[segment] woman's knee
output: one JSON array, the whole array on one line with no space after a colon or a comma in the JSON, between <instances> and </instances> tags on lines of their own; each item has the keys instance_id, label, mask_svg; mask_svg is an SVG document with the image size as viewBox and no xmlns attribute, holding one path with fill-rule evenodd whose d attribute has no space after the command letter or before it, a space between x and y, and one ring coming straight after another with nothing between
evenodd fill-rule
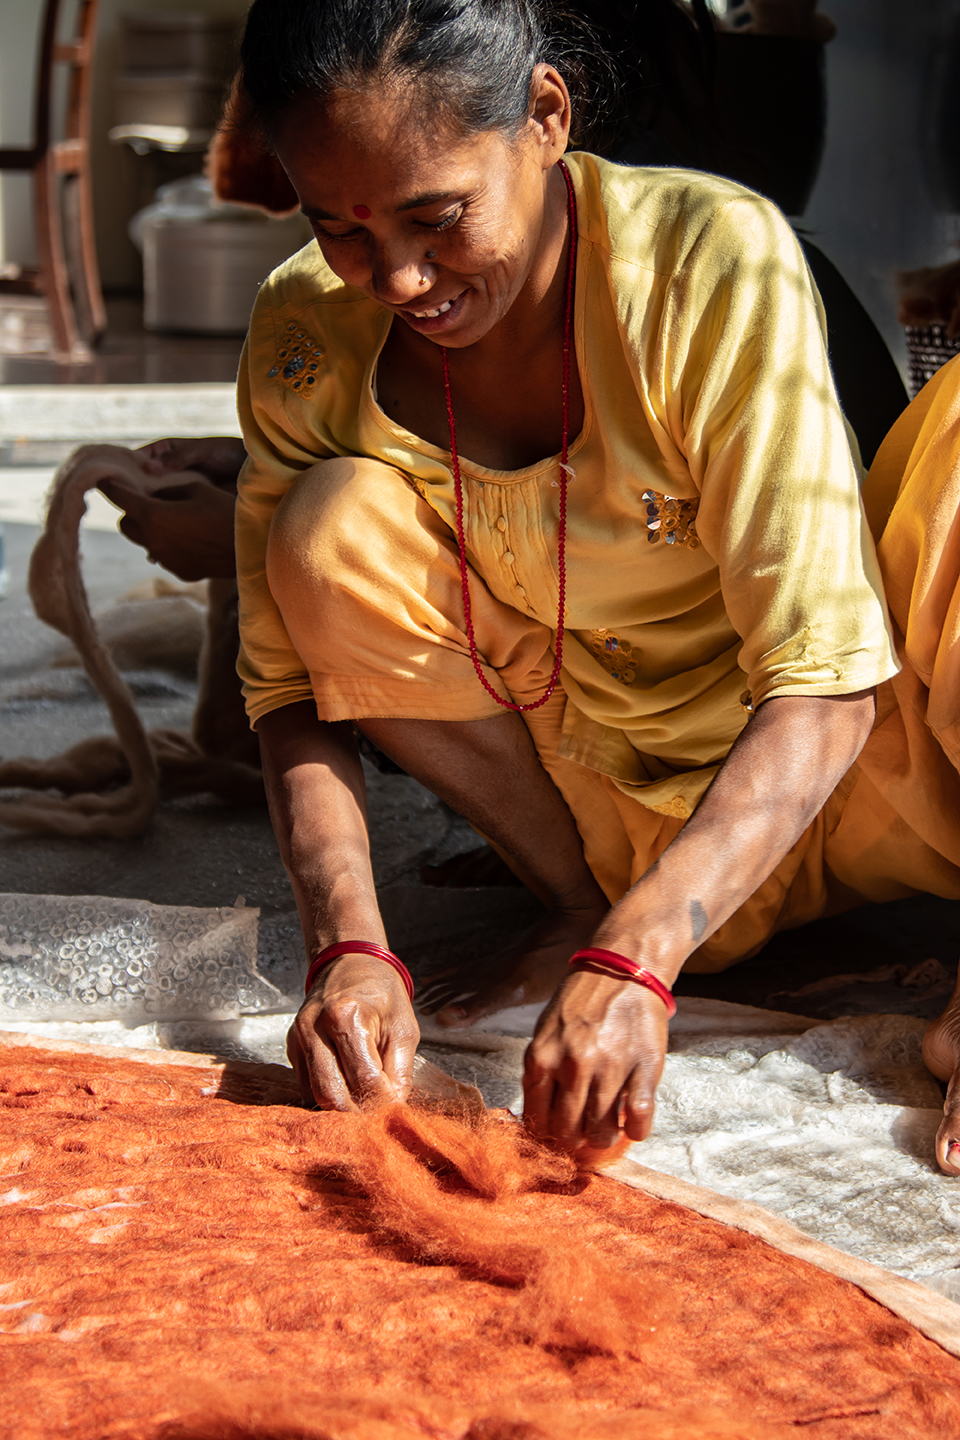
<instances>
[{"instance_id":1,"label":"woman's knee","mask_svg":"<svg viewBox=\"0 0 960 1440\"><path fill-rule=\"evenodd\" d=\"M336 457L318 463L302 473L277 507L268 537L267 566L310 560L319 564L326 553L341 554L362 535L377 527L383 516L403 503L410 488L403 476L394 469L379 462L353 457Z\"/></svg>"},{"instance_id":2,"label":"woman's knee","mask_svg":"<svg viewBox=\"0 0 960 1440\"><path fill-rule=\"evenodd\" d=\"M269 533L266 561L269 582L276 597L307 586L312 589L342 584L349 575L359 576L382 565L403 535L409 548L418 530L416 507L424 505L400 472L379 462L353 457L337 457L314 465L297 479L277 508Z\"/></svg>"},{"instance_id":3,"label":"woman's knee","mask_svg":"<svg viewBox=\"0 0 960 1440\"><path fill-rule=\"evenodd\" d=\"M269 585L294 644L303 656L303 645L318 654L332 636L397 627L432 633L449 629L444 601L453 606L459 594L456 549L435 532L443 524L400 472L377 461L347 457L321 462L299 477L277 509L269 537L266 566Z\"/></svg>"}]
</instances>

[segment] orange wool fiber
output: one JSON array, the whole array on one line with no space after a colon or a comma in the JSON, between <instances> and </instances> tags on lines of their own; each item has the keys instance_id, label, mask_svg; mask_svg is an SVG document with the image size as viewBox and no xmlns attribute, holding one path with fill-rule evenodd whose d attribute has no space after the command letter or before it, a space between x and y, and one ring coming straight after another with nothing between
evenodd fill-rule
<instances>
[{"instance_id":1,"label":"orange wool fiber","mask_svg":"<svg viewBox=\"0 0 960 1440\"><path fill-rule=\"evenodd\" d=\"M585 1171L601 1171L611 1166L625 1154L633 1142L621 1129L620 1135L613 1145L602 1149L597 1148L584 1141L578 1146L574 1156L579 1168Z\"/></svg>"},{"instance_id":2,"label":"orange wool fiber","mask_svg":"<svg viewBox=\"0 0 960 1440\"><path fill-rule=\"evenodd\" d=\"M0 1436L14 1440L562 1440L921 1440L954 1435L960 1407L960 1362L855 1287L739 1231L599 1176L578 1172L571 1159L540 1147L509 1117L395 1107L373 1114L310 1113L299 1106L293 1076L282 1068L143 1060L104 1051L55 1052L0 1039Z\"/></svg>"},{"instance_id":3,"label":"orange wool fiber","mask_svg":"<svg viewBox=\"0 0 960 1440\"><path fill-rule=\"evenodd\" d=\"M574 1195L584 1186L573 1159L536 1143L507 1113L490 1112L470 1121L400 1105L365 1117L355 1130L344 1163L348 1174L364 1188L381 1234L405 1242L418 1261L451 1264L492 1283L523 1288L523 1305L511 1315L511 1329L528 1341L586 1351L639 1355L642 1342L649 1338L664 1307L664 1292L602 1253L571 1246L569 1232L546 1224L532 1197L545 1191Z\"/></svg>"},{"instance_id":4,"label":"orange wool fiber","mask_svg":"<svg viewBox=\"0 0 960 1440\"><path fill-rule=\"evenodd\" d=\"M242 1391L228 1397L211 1390L197 1396L197 1411L161 1427L154 1440L426 1440L570 1440L795 1440L796 1431L779 1425L746 1420L688 1404L669 1411L636 1408L625 1414L570 1413L554 1405L506 1406L479 1419L455 1404L425 1407L403 1392L373 1401L362 1395L340 1397L322 1406L320 1414L296 1395L265 1403L262 1396L245 1398Z\"/></svg>"}]
</instances>

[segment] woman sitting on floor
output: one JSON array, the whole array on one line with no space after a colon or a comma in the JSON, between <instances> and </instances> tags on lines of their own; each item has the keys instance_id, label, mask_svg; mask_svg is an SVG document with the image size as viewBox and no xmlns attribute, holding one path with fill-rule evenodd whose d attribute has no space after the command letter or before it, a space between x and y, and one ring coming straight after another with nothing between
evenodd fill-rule
<instances>
[{"instance_id":1,"label":"woman sitting on floor","mask_svg":"<svg viewBox=\"0 0 960 1440\"><path fill-rule=\"evenodd\" d=\"M821 311L793 233L772 204L728 181L686 171L622 168L566 149L572 120L563 49L537 0L255 0L246 24L242 78L250 116L286 168L317 238L261 288L240 373L240 408L248 459L239 484L237 535L244 690L261 745L273 816L314 964L288 1047L304 1092L328 1108L406 1093L418 1032L401 965L388 951L373 884L354 726L484 833L552 907L533 935L481 967L454 967L424 993L424 1008L454 1028L510 1004L551 999L527 1054L524 1103L530 1124L569 1147L647 1135L666 1045L670 986L680 969L717 970L756 950L773 932L858 903L927 891L960 898L960 793L952 514L960 470L919 462L896 495L906 456L881 455L869 500L881 537L879 565L858 498L858 477L827 363ZM928 1063L945 1079L957 1064L960 1039L949 1015L931 1028ZM960 1173L960 1113L940 1131L940 1163Z\"/></svg>"}]
</instances>

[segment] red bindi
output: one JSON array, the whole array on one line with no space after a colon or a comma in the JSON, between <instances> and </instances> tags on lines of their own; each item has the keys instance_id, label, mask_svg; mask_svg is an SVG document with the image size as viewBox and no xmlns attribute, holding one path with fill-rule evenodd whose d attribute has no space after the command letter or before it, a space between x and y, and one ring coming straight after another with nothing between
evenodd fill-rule
<instances>
[{"instance_id":1,"label":"red bindi","mask_svg":"<svg viewBox=\"0 0 960 1440\"><path fill-rule=\"evenodd\" d=\"M353 213L357 218L364 219L369 218L371 214L370 210L366 205L358 204L353 207Z\"/></svg>"}]
</instances>

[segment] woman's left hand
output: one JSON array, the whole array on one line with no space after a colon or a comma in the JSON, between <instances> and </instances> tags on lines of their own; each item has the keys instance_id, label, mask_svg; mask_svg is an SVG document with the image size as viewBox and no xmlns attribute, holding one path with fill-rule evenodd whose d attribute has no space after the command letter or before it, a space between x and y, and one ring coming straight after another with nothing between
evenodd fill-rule
<instances>
[{"instance_id":1,"label":"woman's left hand","mask_svg":"<svg viewBox=\"0 0 960 1440\"><path fill-rule=\"evenodd\" d=\"M870 731L875 701L870 693L838 697L778 697L764 703L746 726L694 814L652 866L602 920L590 943L646 966L669 988L691 953L753 895L803 833L855 759ZM582 970L568 976L542 1017L526 1056L525 1114L533 1130L573 1151L586 1143L602 1150L615 1144L622 1128L630 1140L643 1140L651 1128L655 1093L666 1053L668 1014L660 998L634 982Z\"/></svg>"},{"instance_id":2,"label":"woman's left hand","mask_svg":"<svg viewBox=\"0 0 960 1440\"><path fill-rule=\"evenodd\" d=\"M524 1119L536 1134L574 1152L585 1144L599 1150L614 1146L623 1130L630 1140L643 1141L652 1127L655 1093L663 1068L667 1045L668 1017L666 1006L654 993L631 981L583 970L569 975L541 1017L525 1058L524 1091Z\"/></svg>"}]
</instances>

